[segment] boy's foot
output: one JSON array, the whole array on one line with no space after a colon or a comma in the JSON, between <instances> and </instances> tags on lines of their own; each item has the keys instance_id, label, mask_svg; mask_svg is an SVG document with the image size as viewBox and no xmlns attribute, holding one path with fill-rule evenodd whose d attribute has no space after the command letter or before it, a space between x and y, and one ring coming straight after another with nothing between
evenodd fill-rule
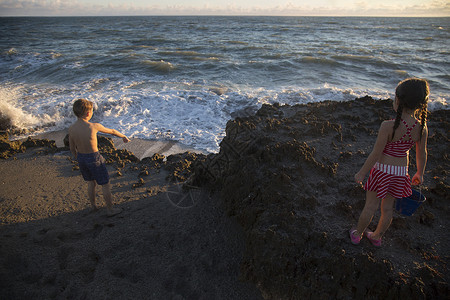
<instances>
[{"instance_id":1,"label":"boy's foot","mask_svg":"<svg viewBox=\"0 0 450 300\"><path fill-rule=\"evenodd\" d=\"M362 238L361 236L358 236L354 234L358 231L355 229L350 229L349 233L351 240L352 244L357 245L359 244Z\"/></svg>"},{"instance_id":2,"label":"boy's foot","mask_svg":"<svg viewBox=\"0 0 450 300\"><path fill-rule=\"evenodd\" d=\"M372 244L373 245L376 247L381 247L382 240L381 238L377 240L377 239L372 238L373 232L365 230L365 235L369 240Z\"/></svg>"},{"instance_id":3,"label":"boy's foot","mask_svg":"<svg viewBox=\"0 0 450 300\"><path fill-rule=\"evenodd\" d=\"M121 213L123 210L120 208L112 208L111 210L107 210L107 217L111 217Z\"/></svg>"}]
</instances>

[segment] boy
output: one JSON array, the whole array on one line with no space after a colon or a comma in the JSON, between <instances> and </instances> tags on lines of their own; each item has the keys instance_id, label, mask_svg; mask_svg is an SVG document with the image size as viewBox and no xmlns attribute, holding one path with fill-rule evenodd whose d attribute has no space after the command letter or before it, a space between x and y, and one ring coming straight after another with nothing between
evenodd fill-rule
<instances>
[{"instance_id":1,"label":"boy","mask_svg":"<svg viewBox=\"0 0 450 300\"><path fill-rule=\"evenodd\" d=\"M73 105L73 110L78 119L68 130L70 147L70 151L78 162L80 170L84 180L88 182L88 194L93 210L98 210L95 201L97 184L101 185L105 202L107 207L107 216L113 216L119 214L122 210L119 208L113 208L112 201L111 187L109 181L109 175L105 165L105 160L98 151L97 140L97 132L115 135L122 138L125 143L130 141L126 136L116 130L107 128L98 123L93 123L89 122L93 114L93 103L85 99L77 99Z\"/></svg>"}]
</instances>

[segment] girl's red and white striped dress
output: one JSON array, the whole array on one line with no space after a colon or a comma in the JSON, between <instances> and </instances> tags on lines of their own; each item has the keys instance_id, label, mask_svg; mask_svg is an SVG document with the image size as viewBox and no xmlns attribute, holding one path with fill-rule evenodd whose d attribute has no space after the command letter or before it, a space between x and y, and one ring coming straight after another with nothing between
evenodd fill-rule
<instances>
[{"instance_id":1,"label":"girl's red and white striped dress","mask_svg":"<svg viewBox=\"0 0 450 300\"><path fill-rule=\"evenodd\" d=\"M377 162L371 170L369 177L364 186L365 191L377 191L377 198L384 199L388 193L389 194L396 198L408 197L412 194L410 177L408 173L408 166L398 166L382 164ZM403 157L407 156L410 149L416 143L412 140L411 133L412 129L417 125L417 119L413 126L409 127L406 122L402 120L407 129L406 133L397 141L387 143L383 151L383 154L395 157ZM409 140L403 140L407 135Z\"/></svg>"}]
</instances>

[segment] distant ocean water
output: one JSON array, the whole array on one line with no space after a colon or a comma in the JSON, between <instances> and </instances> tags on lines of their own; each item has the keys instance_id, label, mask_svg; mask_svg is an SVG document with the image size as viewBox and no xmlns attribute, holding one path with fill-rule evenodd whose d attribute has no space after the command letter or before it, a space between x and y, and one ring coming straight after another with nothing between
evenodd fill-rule
<instances>
[{"instance_id":1,"label":"distant ocean water","mask_svg":"<svg viewBox=\"0 0 450 300\"><path fill-rule=\"evenodd\" d=\"M395 87L400 80L414 76L428 79L431 87L430 110L447 108L450 97L450 18L262 17L76 17L52 18L23 17L19 18L0 18L0 112L11 119L18 128L35 129L44 132L66 128L73 122L72 103L77 98L86 98L96 103L95 120L135 138L166 140L175 140L195 148L212 152L218 151L227 121L243 111L255 111L264 103L296 104L326 100L343 101L367 95L377 98L392 98Z\"/></svg>"}]
</instances>

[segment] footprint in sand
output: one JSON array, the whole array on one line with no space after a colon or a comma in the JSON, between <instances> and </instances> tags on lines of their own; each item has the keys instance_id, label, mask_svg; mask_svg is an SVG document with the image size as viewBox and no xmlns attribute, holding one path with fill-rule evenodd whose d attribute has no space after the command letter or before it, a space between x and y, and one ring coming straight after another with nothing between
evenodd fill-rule
<instances>
[{"instance_id":1,"label":"footprint in sand","mask_svg":"<svg viewBox=\"0 0 450 300\"><path fill-rule=\"evenodd\" d=\"M101 260L100 255L96 252L92 250L83 251L77 250L72 247L66 247L64 246L57 250L57 258L59 265L60 270L66 270L74 274L79 274L84 283L89 283L93 281L96 269Z\"/></svg>"},{"instance_id":2,"label":"footprint in sand","mask_svg":"<svg viewBox=\"0 0 450 300\"><path fill-rule=\"evenodd\" d=\"M58 251L57 258L59 265L60 270L62 270L66 269L68 261L67 260L70 254L71 255L74 251L75 250L71 247L61 247Z\"/></svg>"},{"instance_id":3,"label":"footprint in sand","mask_svg":"<svg viewBox=\"0 0 450 300\"><path fill-rule=\"evenodd\" d=\"M196 291L192 284L191 280L192 276L192 272L188 266L182 265L174 265L170 270L170 277L166 279L163 283L165 290L171 294L172 294L172 299L197 299L201 298L199 292Z\"/></svg>"},{"instance_id":4,"label":"footprint in sand","mask_svg":"<svg viewBox=\"0 0 450 300\"><path fill-rule=\"evenodd\" d=\"M83 281L86 283L90 283L94 280L96 269L101 260L101 259L100 255L96 252L92 250L91 250L86 253L85 258L79 266L78 272L82 275Z\"/></svg>"}]
</instances>

